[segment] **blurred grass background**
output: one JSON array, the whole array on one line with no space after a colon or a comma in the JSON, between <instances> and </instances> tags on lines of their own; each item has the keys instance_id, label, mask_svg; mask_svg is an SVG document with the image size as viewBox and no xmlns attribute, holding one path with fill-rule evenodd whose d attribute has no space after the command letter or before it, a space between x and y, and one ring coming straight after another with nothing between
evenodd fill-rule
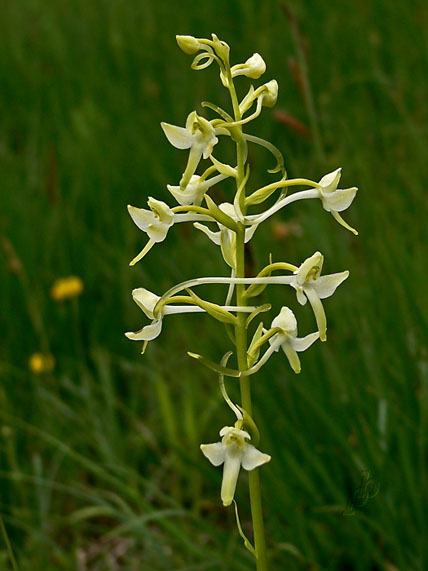
<instances>
[{"instance_id":1,"label":"blurred grass background","mask_svg":"<svg viewBox=\"0 0 428 571\"><path fill-rule=\"evenodd\" d=\"M325 273L350 269L351 277L326 304L330 338L302 355L302 374L296 377L278 355L254 380L255 418L263 435L260 448L274 457L262 472L267 533L272 569L424 570L428 567L427 517L428 308L426 290L428 135L427 97L428 9L426 1L291 2L285 7L273 0L183 2L88 0L25 0L0 4L0 197L0 333L0 512L5 526L0 535L0 569L13 569L12 550L19 570L141 570L253 569L253 563L236 532L232 510L223 509L219 500L221 470L214 470L200 454L199 443L216 441L218 429L232 420L219 395L216 377L185 357L189 349L216 359L229 349L221 327L205 317L182 316L166 320L163 334L141 358L138 345L125 339L122 332L142 327L142 315L129 296L133 287L143 286L160 294L175 283L191 277L227 273L214 246L190 227L179 226L134 269L126 266L146 240L127 216L126 203L144 206L148 194L172 203L165 184L177 184L187 155L170 147L159 126L160 120L182 125L188 113L204 99L228 106L214 66L203 72L190 71L190 59L176 47L175 33L205 36L215 32L232 46L232 60L240 63L257 50L267 62L266 80L276 78L281 86L276 111L266 111L250 128L252 133L269 139L284 152L289 175L317 179L341 165L343 186L359 186L358 198L344 217L361 232L357 239L341 227L317 203L293 205L257 232L250 271L256 272L269 258L299 263L319 248L325 255ZM378 495L346 517L342 511L359 484L362 470L369 470L379 487ZM85 290L79 298L57 303L48 294L55 279L71 274L81 277ZM296 306L294 293L273 286L269 294L275 309L287 303L298 313L301 334L314 330L310 309ZM273 160L263 150L252 149L252 190L266 181ZM28 370L29 357L38 351L53 354L55 370L37 375ZM244 531L251 533L244 473L237 494Z\"/></svg>"}]
</instances>

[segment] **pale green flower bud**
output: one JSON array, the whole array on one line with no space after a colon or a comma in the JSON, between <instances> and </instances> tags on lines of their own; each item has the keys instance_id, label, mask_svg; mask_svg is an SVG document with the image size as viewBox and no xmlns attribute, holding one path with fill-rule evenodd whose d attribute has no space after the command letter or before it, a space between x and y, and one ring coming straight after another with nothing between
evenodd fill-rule
<instances>
[{"instance_id":1,"label":"pale green flower bud","mask_svg":"<svg viewBox=\"0 0 428 571\"><path fill-rule=\"evenodd\" d=\"M265 84L265 90L263 94L262 104L266 107L272 107L276 104L278 95L278 84L276 80L272 80Z\"/></svg>"},{"instance_id":2,"label":"pale green flower bud","mask_svg":"<svg viewBox=\"0 0 428 571\"><path fill-rule=\"evenodd\" d=\"M244 64L239 64L232 67L231 71L232 73L232 77L236 77L242 75L254 79L260 78L262 74L266 71L266 65L262 57L258 53L254 53Z\"/></svg>"},{"instance_id":3,"label":"pale green flower bud","mask_svg":"<svg viewBox=\"0 0 428 571\"><path fill-rule=\"evenodd\" d=\"M186 35L176 35L176 38L178 45L183 52L189 55L192 55L198 52L202 48L198 40L192 36Z\"/></svg>"}]
</instances>

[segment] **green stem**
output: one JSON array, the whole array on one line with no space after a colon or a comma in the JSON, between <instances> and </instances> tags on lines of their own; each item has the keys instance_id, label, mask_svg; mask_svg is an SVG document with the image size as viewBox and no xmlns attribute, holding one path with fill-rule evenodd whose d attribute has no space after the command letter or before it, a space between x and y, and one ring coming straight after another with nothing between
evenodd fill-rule
<instances>
[{"instance_id":1,"label":"green stem","mask_svg":"<svg viewBox=\"0 0 428 571\"><path fill-rule=\"evenodd\" d=\"M256 558L257 571L267 571L266 545L265 540L260 481L258 468L249 472L249 489L251 510ZM235 342L239 369L242 371L248 369L247 352L247 340L246 317L244 313L239 312L237 316L237 323L235 327ZM245 176L245 147L246 143L242 133L242 128L239 124L234 130L233 137L237 146L237 188L239 189ZM239 222L236 234L236 277L245 279L245 227ZM250 377L240 377L240 386L242 407L252 418L252 409ZM241 117L235 89L230 74L229 81L229 87L236 121L240 121ZM236 284L236 297L238 305L246 305L245 284ZM245 192L242 192L243 199L241 207L245 216Z\"/></svg>"}]
</instances>

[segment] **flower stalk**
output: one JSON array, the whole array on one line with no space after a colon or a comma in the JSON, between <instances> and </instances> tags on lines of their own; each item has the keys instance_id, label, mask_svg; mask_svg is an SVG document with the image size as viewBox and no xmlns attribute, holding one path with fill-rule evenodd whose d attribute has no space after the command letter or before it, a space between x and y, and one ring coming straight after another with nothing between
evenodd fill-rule
<instances>
[{"instance_id":1,"label":"flower stalk","mask_svg":"<svg viewBox=\"0 0 428 571\"><path fill-rule=\"evenodd\" d=\"M249 490L254 539L254 543L257 571L267 571L267 558L259 471L257 469L249 472ZM242 126L238 125L235 129L234 136L236 145L237 169L236 187L240 192L240 200L239 205L242 215L246 216L245 186L243 186L245 175L245 169L246 143L242 133ZM247 335L246 318L244 313L238 313L237 323L235 327L235 343L239 371L248 370L247 353ZM245 227L239 222L236 234L236 278L245 279ZM250 377L240 377L240 387L242 407L252 418L252 403ZM241 121L241 114L232 77L230 73L229 85L235 121ZM236 303L240 306L246 306L245 284L236 284Z\"/></svg>"}]
</instances>

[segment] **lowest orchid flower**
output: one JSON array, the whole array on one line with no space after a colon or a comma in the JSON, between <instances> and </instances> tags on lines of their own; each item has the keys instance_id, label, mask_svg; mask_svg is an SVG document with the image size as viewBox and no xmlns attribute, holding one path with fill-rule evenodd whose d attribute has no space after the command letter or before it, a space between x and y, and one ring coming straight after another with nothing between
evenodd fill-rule
<instances>
[{"instance_id":1,"label":"lowest orchid flower","mask_svg":"<svg viewBox=\"0 0 428 571\"><path fill-rule=\"evenodd\" d=\"M330 297L341 283L349 277L349 271L342 272L323 276L320 276L324 260L324 256L319 252L315 252L312 256L305 260L301 265L294 273L294 279L290 284L296 291L297 299L300 304L305 305L308 299L312 307L316 319L321 341L326 341L326 334L327 328L325 312L321 300Z\"/></svg>"},{"instance_id":2,"label":"lowest orchid flower","mask_svg":"<svg viewBox=\"0 0 428 571\"><path fill-rule=\"evenodd\" d=\"M203 453L214 466L219 466L224 463L221 491L221 498L224 506L229 506L233 501L239 473L242 466L245 470L250 471L270 461L272 456L263 453L247 442L251 438L248 432L235 427L225 426L220 430L221 442L210 444L201 444L200 447Z\"/></svg>"},{"instance_id":3,"label":"lowest orchid flower","mask_svg":"<svg viewBox=\"0 0 428 571\"><path fill-rule=\"evenodd\" d=\"M183 191L188 184L198 165L202 157L206 159L211 155L213 148L218 142L215 129L210 122L193 111L188 115L185 128L173 125L163 122L161 125L164 132L170 143L175 147L179 149L190 149L188 161L185 171L180 182L180 187Z\"/></svg>"}]
</instances>

